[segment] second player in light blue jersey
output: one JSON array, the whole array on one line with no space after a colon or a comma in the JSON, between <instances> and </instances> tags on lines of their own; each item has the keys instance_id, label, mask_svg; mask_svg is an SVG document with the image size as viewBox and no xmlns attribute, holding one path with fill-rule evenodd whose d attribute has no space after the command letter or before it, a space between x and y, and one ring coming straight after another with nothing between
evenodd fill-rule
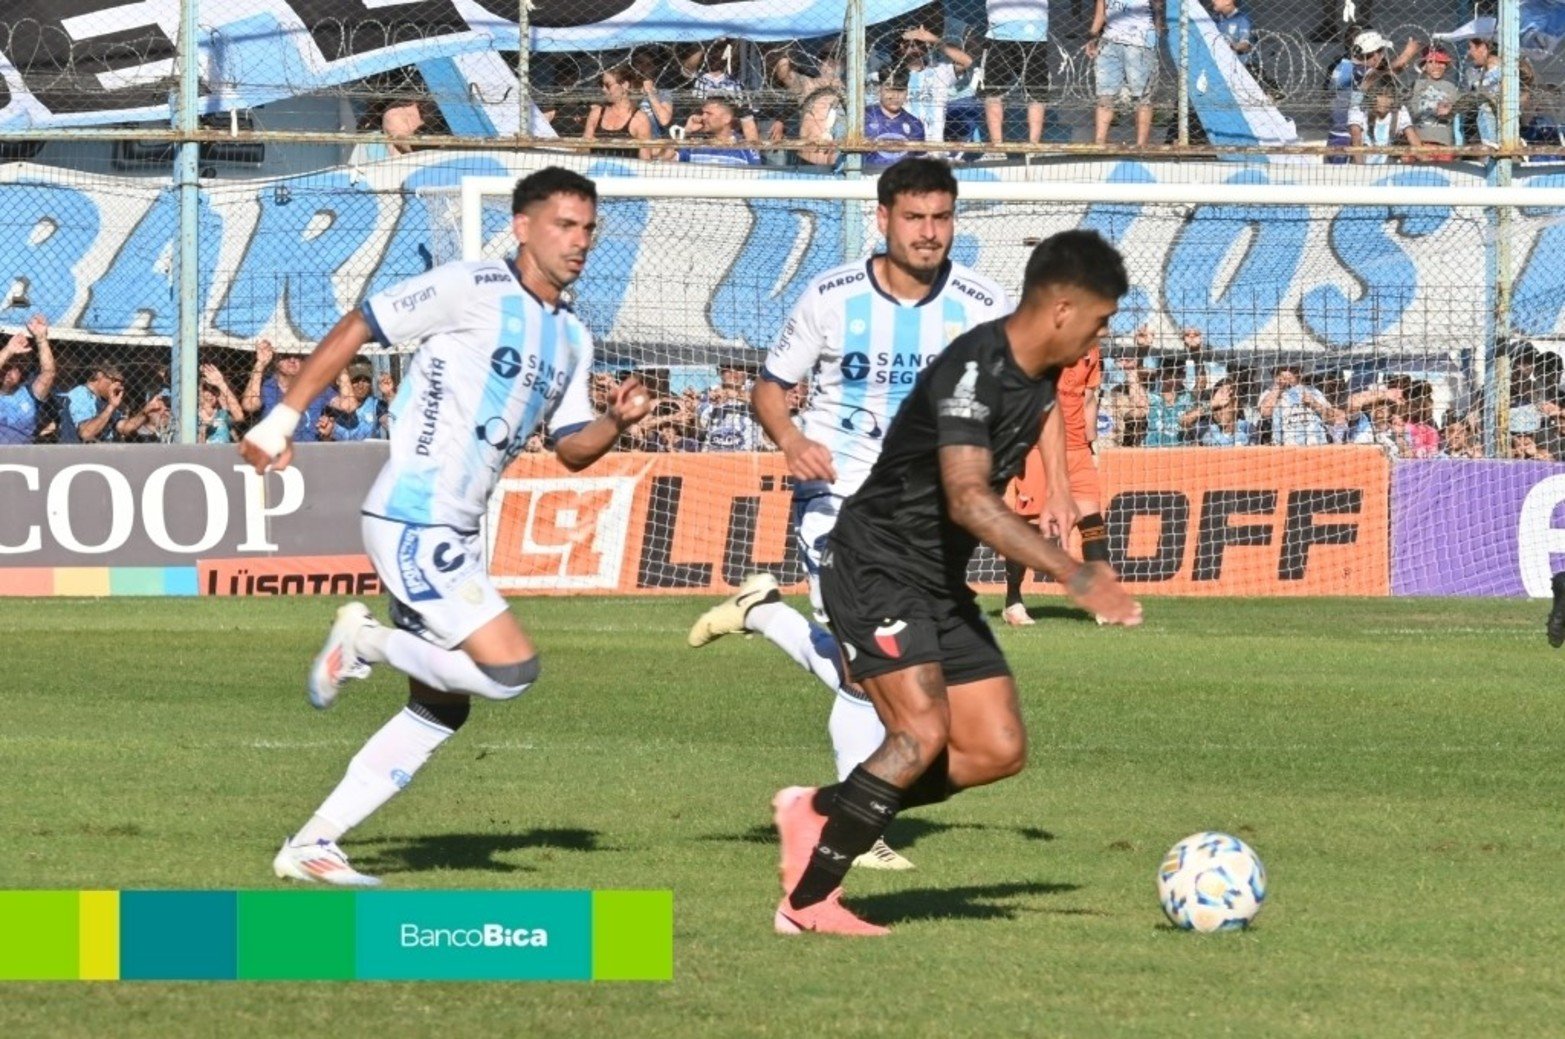
<instances>
[{"instance_id":1,"label":"second player in light blue jersey","mask_svg":"<svg viewBox=\"0 0 1565 1039\"><path fill-rule=\"evenodd\" d=\"M513 196L513 231L520 247L514 261L447 264L379 293L339 321L311 354L279 407L245 436L240 453L260 471L287 466L299 412L372 337L386 344L418 344L394 403L390 456L363 506L365 548L391 598L392 627L376 623L363 603L343 606L308 679L310 701L319 709L332 705L344 680L368 676L371 664L386 663L409 676L410 700L353 758L341 783L275 855L276 876L358 887L379 882L354 870L336 842L402 789L437 748L466 722L472 696L504 701L522 694L539 674L537 649L489 580L478 526L505 466L540 424L548 428L559 460L572 471L588 467L611 448L620 434L650 411L650 398L633 378L612 390L605 415L595 415L588 396L592 341L561 295L582 273L596 224L596 188L581 175L551 166L519 181Z\"/></svg>"},{"instance_id":2,"label":"second player in light blue jersey","mask_svg":"<svg viewBox=\"0 0 1565 1039\"><path fill-rule=\"evenodd\" d=\"M886 251L823 273L805 289L770 352L751 399L761 425L786 456L795 484L794 527L809 572L811 600L818 621L825 620L818 583L819 565L842 500L859 488L880 454L882 438L918 376L953 339L978 324L1010 313L1011 303L999 284L950 260L958 186L947 163L933 158L907 158L887 168L879 177L877 219ZM828 726L840 776L845 776L879 745L885 733L869 701L843 680L837 644L827 630L783 603L772 574L757 574L746 580L738 594L704 614L691 630L689 643L699 647L726 633L759 632L838 693ZM808 377L812 390L800 430L789 420L787 392ZM908 861L880 843L858 863L869 867L907 869Z\"/></svg>"}]
</instances>

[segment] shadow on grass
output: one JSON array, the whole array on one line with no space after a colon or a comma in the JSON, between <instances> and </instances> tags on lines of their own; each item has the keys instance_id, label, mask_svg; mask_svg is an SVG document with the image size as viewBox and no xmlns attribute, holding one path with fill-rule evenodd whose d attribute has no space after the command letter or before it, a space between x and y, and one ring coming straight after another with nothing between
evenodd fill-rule
<instances>
[{"instance_id":1,"label":"shadow on grass","mask_svg":"<svg viewBox=\"0 0 1565 1039\"><path fill-rule=\"evenodd\" d=\"M1027 607L1029 616L1036 621L1069 621L1085 623L1095 623L1093 616L1080 608L1066 605L1031 605ZM998 623L1003 625L1003 609L988 610L988 616L995 619Z\"/></svg>"},{"instance_id":2,"label":"shadow on grass","mask_svg":"<svg viewBox=\"0 0 1565 1039\"><path fill-rule=\"evenodd\" d=\"M895 848L904 849L912 847L925 837L949 831L981 831L999 834L1011 834L1028 841L1047 842L1057 839L1052 832L1038 827L997 825L977 823L948 823L917 818L897 818L885 835L888 843ZM769 824L760 824L739 833L712 834L699 838L705 841L776 845L776 830Z\"/></svg>"},{"instance_id":3,"label":"shadow on grass","mask_svg":"<svg viewBox=\"0 0 1565 1039\"><path fill-rule=\"evenodd\" d=\"M1016 919L1023 911L1037 911L1037 907L1011 903L1015 900L1068 893L1078 890L1080 885L1037 882L1019 882L947 888L930 888L851 897L847 900L854 912L878 923L889 925L914 920L969 919Z\"/></svg>"},{"instance_id":4,"label":"shadow on grass","mask_svg":"<svg viewBox=\"0 0 1565 1039\"><path fill-rule=\"evenodd\" d=\"M589 852L603 850L598 831L572 828L544 828L509 834L477 834L469 833L439 834L415 837L387 837L353 842L360 849L353 860L356 867L373 874L453 869L487 870L497 872L533 872L536 867L500 861L496 855L531 849L545 849L541 858L547 859L554 850Z\"/></svg>"}]
</instances>

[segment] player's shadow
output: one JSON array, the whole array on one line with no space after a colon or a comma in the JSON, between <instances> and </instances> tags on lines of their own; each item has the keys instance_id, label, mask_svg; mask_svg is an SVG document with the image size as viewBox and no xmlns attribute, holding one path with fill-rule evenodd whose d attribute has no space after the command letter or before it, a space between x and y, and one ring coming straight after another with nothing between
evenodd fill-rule
<instances>
[{"instance_id":1,"label":"player's shadow","mask_svg":"<svg viewBox=\"0 0 1565 1039\"><path fill-rule=\"evenodd\" d=\"M982 831L1000 834L1008 833L1027 841L1048 842L1056 839L1052 832L1038 827L1026 826L998 826L981 823L951 823L919 818L897 818L885 835L888 843L896 849L909 849L925 837L945 832L963 830ZM708 841L759 844L777 844L776 830L770 824L759 824L737 834L713 834L700 838Z\"/></svg>"},{"instance_id":2,"label":"player's shadow","mask_svg":"<svg viewBox=\"0 0 1565 1039\"><path fill-rule=\"evenodd\" d=\"M1053 620L1079 622L1094 622L1093 615L1075 606L1047 604L1027 606L1028 615L1035 621L1049 621ZM1002 608L988 611L988 615L1000 624L1004 624Z\"/></svg>"},{"instance_id":3,"label":"player's shadow","mask_svg":"<svg viewBox=\"0 0 1565 1039\"><path fill-rule=\"evenodd\" d=\"M355 866L370 874L429 871L440 869L481 870L496 872L534 872L538 867L503 861L499 856L520 851L542 849L537 858L548 860L554 851L590 852L604 850L598 831L573 828L539 828L512 834L486 834L464 833L422 835L415 837L386 837L354 842L362 849L354 857Z\"/></svg>"},{"instance_id":4,"label":"player's shadow","mask_svg":"<svg viewBox=\"0 0 1565 1039\"><path fill-rule=\"evenodd\" d=\"M1024 900L1069 893L1079 889L1079 885L1066 883L1018 882L945 888L925 888L870 895L855 895L850 899L853 911L871 920L888 925L915 920L970 919L1014 919L1026 911L1047 911L1026 904Z\"/></svg>"}]
</instances>

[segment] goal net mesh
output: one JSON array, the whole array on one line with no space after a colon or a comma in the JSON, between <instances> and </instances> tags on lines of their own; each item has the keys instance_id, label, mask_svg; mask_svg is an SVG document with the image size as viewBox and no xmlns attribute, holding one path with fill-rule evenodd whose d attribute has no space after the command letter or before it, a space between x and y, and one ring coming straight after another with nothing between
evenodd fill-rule
<instances>
[{"instance_id":1,"label":"goal net mesh","mask_svg":"<svg viewBox=\"0 0 1565 1039\"><path fill-rule=\"evenodd\" d=\"M1256 205L1188 201L1052 202L990 199L983 184L964 183L952 256L1017 293L1030 249L1048 234L1078 226L1097 229L1122 249L1132 284L1105 340L1095 457L1113 564L1139 592L1186 594L1386 594L1393 586L1439 592L1446 574L1484 564L1485 544L1445 544L1425 513L1441 505L1463 458L1557 447L1529 387L1494 392L1508 325L1532 335L1539 381L1560 375L1549 346L1563 303L1543 269L1561 231L1553 209L1511 210L1503 227L1494 206L1409 204L1397 182L1428 184L1409 173L1391 173L1381 204L1334 205L1319 167L1313 168L1318 200ZM502 586L519 591L730 591L749 571L769 569L795 591L806 575L793 538L787 464L746 417L748 391L790 309L813 276L881 246L873 200L795 197L723 198L614 193L600 200L598 239L573 304L596 338L599 390L633 372L656 394L655 412L585 479L568 477L543 454L518 458L491 513L492 570ZM464 213L459 191L428 194L436 258L511 256L509 183L489 181ZM1224 163L1180 167L1198 199L1210 184L1250 180ZM970 573L982 585L1003 582L1003 563L981 548ZM1392 524L1405 520L1428 526L1423 548L1393 545ZM1494 286L1501 261L1518 267L1508 311ZM1147 167L1097 163L1107 183ZM1391 489L1411 488L1405 516Z\"/></svg>"}]
</instances>

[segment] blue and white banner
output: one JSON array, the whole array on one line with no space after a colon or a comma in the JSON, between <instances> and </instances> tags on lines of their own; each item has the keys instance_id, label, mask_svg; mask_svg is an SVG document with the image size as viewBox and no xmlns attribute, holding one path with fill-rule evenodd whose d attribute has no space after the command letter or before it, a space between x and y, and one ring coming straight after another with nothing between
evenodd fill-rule
<instances>
[{"instance_id":1,"label":"blue and white banner","mask_svg":"<svg viewBox=\"0 0 1565 1039\"><path fill-rule=\"evenodd\" d=\"M1190 3L1186 70L1190 103L1210 143L1221 146L1271 146L1297 144L1299 140L1294 122L1283 115L1235 53L1203 5ZM1181 47L1180 0L1167 0L1166 32L1169 50L1177 62Z\"/></svg>"},{"instance_id":2,"label":"blue and white banner","mask_svg":"<svg viewBox=\"0 0 1565 1039\"><path fill-rule=\"evenodd\" d=\"M1112 327L1121 336L1147 321L1160 330L1200 327L1213 351L1282 352L1388 350L1450 357L1483 347L1492 334L1494 237L1487 214L1475 208L1410 207L1393 202L1376 207L964 203L952 255L1016 292L1032 240L1078 225L1098 230L1122 247L1133 284ZM307 349L364 296L460 254L461 212L457 187L465 176L511 178L548 163L568 165L596 176L666 175L667 165L571 156L422 153L393 162L273 180L218 183L203 192L200 212L199 333L203 343L247 347L263 336L285 350ZM615 198L603 201L598 244L579 286L577 308L608 355L697 359L737 347L766 348L810 278L850 258L849 242L875 243L873 204L792 199L744 200ZM0 287L25 285L26 305L0 299L0 328L19 328L34 311L45 314L62 334L167 342L178 314L170 258L177 253L177 194L143 179L94 177L43 166L11 164L0 167L6 234L0 237ZM1512 323L1521 335L1556 337L1564 333L1565 224L1554 211L1521 209L1512 224L1511 249L1519 268L1512 296ZM1319 182L1320 166L1237 169L1229 164L1124 162L959 170L962 181L1059 178L1112 183L1281 184ZM1332 168L1335 183L1481 186L1481 173L1354 166ZM508 189L482 210L484 254L502 256L511 250ZM1565 187L1565 173L1526 177L1526 186ZM692 178L734 176L735 172L694 166L679 173ZM769 180L787 174L755 171L737 175Z\"/></svg>"},{"instance_id":3,"label":"blue and white banner","mask_svg":"<svg viewBox=\"0 0 1565 1039\"><path fill-rule=\"evenodd\" d=\"M518 48L518 0L202 0L199 11L202 99L206 112L252 107L430 60ZM182 0L5 0L0 18L0 131L167 119ZM612 50L646 43L712 39L732 35L761 42L826 36L842 31L846 0L532 0L529 18L532 52ZM866 19L872 25L920 7L920 0L866 0Z\"/></svg>"},{"instance_id":4,"label":"blue and white banner","mask_svg":"<svg viewBox=\"0 0 1565 1039\"><path fill-rule=\"evenodd\" d=\"M1523 52L1535 58L1546 57L1559 49L1561 42L1565 40L1565 0L1521 0L1519 11L1519 41ZM1470 39L1498 40L1498 20L1491 15L1474 19L1448 32L1434 34L1434 38L1461 42Z\"/></svg>"}]
</instances>

